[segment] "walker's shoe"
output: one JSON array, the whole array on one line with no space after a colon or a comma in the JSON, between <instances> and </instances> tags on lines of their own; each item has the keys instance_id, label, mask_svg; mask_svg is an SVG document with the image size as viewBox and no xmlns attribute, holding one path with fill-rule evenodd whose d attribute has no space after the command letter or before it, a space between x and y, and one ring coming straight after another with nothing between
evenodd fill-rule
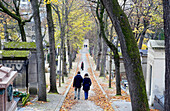
<instances>
[{"instance_id":1,"label":"walker's shoe","mask_svg":"<svg viewBox=\"0 0 170 111\"><path fill-rule=\"evenodd\" d=\"M76 97L73 98L76 99Z\"/></svg>"},{"instance_id":2,"label":"walker's shoe","mask_svg":"<svg viewBox=\"0 0 170 111\"><path fill-rule=\"evenodd\" d=\"M80 100L80 98L77 99Z\"/></svg>"}]
</instances>

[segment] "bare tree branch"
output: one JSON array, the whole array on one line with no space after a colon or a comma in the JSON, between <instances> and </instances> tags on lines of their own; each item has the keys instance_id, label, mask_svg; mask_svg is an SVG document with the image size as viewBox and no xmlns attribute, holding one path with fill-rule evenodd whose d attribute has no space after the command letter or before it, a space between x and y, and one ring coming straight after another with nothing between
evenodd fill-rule
<instances>
[{"instance_id":1,"label":"bare tree branch","mask_svg":"<svg viewBox=\"0 0 170 111\"><path fill-rule=\"evenodd\" d=\"M7 9L0 0L0 7L2 10L1 11L7 14L13 18L19 21L21 21L21 18Z\"/></svg>"},{"instance_id":2,"label":"bare tree branch","mask_svg":"<svg viewBox=\"0 0 170 111\"><path fill-rule=\"evenodd\" d=\"M13 7L3 0L1 1L6 5L8 6L6 7L10 7L15 13L16 11Z\"/></svg>"}]
</instances>

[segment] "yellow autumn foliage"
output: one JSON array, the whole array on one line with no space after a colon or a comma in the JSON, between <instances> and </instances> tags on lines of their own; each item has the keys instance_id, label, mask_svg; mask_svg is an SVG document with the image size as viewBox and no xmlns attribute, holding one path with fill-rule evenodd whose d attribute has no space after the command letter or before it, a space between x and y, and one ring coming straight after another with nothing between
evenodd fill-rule
<instances>
[{"instance_id":1,"label":"yellow autumn foliage","mask_svg":"<svg viewBox=\"0 0 170 111\"><path fill-rule=\"evenodd\" d=\"M80 8L83 6L83 2L81 0L73 1L75 0L70 0L68 1L69 7L68 5L70 11L68 15L68 26L65 27L65 33L66 33L68 37L67 39L69 39L71 43L73 48L81 48L83 43L84 38L86 33L92 29L91 26L92 22L92 18L90 18L90 13L88 13L83 9L85 8ZM58 15L55 13L53 14L55 26L55 36L56 40L60 39L60 29L58 19ZM63 2L58 2L57 4L59 7L59 11L61 16L61 20L62 24L64 24L65 16L67 15L63 15ZM71 4L72 6L69 5Z\"/></svg>"}]
</instances>

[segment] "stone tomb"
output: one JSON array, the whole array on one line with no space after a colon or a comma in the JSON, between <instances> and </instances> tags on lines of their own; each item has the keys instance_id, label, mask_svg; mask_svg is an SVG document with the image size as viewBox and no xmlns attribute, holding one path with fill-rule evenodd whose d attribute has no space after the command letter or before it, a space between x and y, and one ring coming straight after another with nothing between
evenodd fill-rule
<instances>
[{"instance_id":1,"label":"stone tomb","mask_svg":"<svg viewBox=\"0 0 170 111\"><path fill-rule=\"evenodd\" d=\"M36 44L33 42L7 42L2 46L4 47L3 50L0 51L0 64L2 64L4 66L12 68L18 72L18 74L15 80L14 79L14 84L13 84L15 88L23 90L26 89L28 89L30 94L37 94L38 83L37 78L37 67Z\"/></svg>"},{"instance_id":2,"label":"stone tomb","mask_svg":"<svg viewBox=\"0 0 170 111\"><path fill-rule=\"evenodd\" d=\"M165 79L165 45L164 40L149 40L148 45L148 52L147 67L146 84L146 89L148 96L149 105L152 105L154 101L155 96L157 95L162 96L164 95L165 87L165 81L164 83Z\"/></svg>"},{"instance_id":3,"label":"stone tomb","mask_svg":"<svg viewBox=\"0 0 170 111\"><path fill-rule=\"evenodd\" d=\"M0 66L0 111L15 111L17 106L17 102L15 100L14 102L13 95L13 81L17 75L17 71L12 71L12 68L5 67L1 65Z\"/></svg>"}]
</instances>

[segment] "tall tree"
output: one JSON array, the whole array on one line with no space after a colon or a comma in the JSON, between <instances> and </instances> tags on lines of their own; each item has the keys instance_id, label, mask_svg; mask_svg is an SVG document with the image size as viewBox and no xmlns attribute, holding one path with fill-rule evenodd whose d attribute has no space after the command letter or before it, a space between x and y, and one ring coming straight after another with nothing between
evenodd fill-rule
<instances>
[{"instance_id":1,"label":"tall tree","mask_svg":"<svg viewBox=\"0 0 170 111\"><path fill-rule=\"evenodd\" d=\"M120 43L123 57L124 61L125 68L128 82L129 86L131 100L132 106L132 110L137 111L149 111L149 107L146 92L146 88L143 74L141 64L139 52L136 41L131 28L127 17L123 10L121 8L117 0L101 0L106 9L111 20L120 39Z\"/></svg>"},{"instance_id":2,"label":"tall tree","mask_svg":"<svg viewBox=\"0 0 170 111\"><path fill-rule=\"evenodd\" d=\"M66 4L65 5L65 0L60 1L62 2L61 13L60 11L58 7L59 7L58 4L53 4L54 7L53 8L55 11L58 17L58 21L60 29L60 36L61 42L60 46L61 44L60 50L61 48L61 55L60 57L62 61L62 83L64 83L64 76L67 76L66 60L66 56L65 43L66 40L65 39L66 32L65 29L67 24L67 20L66 20L68 16L67 14L66 16L67 12L67 7L65 6Z\"/></svg>"},{"instance_id":3,"label":"tall tree","mask_svg":"<svg viewBox=\"0 0 170 111\"><path fill-rule=\"evenodd\" d=\"M101 62L100 67L101 67L100 71L100 75L98 76L102 77L105 77L106 61L106 59L107 47L106 43L102 38L102 49Z\"/></svg>"},{"instance_id":4,"label":"tall tree","mask_svg":"<svg viewBox=\"0 0 170 111\"><path fill-rule=\"evenodd\" d=\"M36 43L37 59L38 68L37 66L38 72L37 70L38 74L38 100L41 101L46 101L47 94L46 93L46 84L45 79L46 81L45 76L45 71L44 56L43 47L42 40L41 25L39 11L38 0L30 0L32 7L34 17L35 27Z\"/></svg>"},{"instance_id":5,"label":"tall tree","mask_svg":"<svg viewBox=\"0 0 170 111\"><path fill-rule=\"evenodd\" d=\"M96 70L99 71L100 69L101 53L102 51L101 44L101 34L99 32L98 40L98 44L97 51L98 49L97 56L97 61Z\"/></svg>"},{"instance_id":6,"label":"tall tree","mask_svg":"<svg viewBox=\"0 0 170 111\"><path fill-rule=\"evenodd\" d=\"M104 11L104 7L100 7L103 9L100 9L100 15L99 17L98 10L99 10L98 7L99 9L100 0L98 0L96 10L96 14L100 24L100 29L102 36L102 37L105 41L106 43L113 52L114 54L114 58L115 68L116 74L115 72L116 76L116 95L121 95L120 79L120 65L119 58L120 58L119 56L117 47L110 41L108 39L105 34L104 26L103 17Z\"/></svg>"},{"instance_id":7,"label":"tall tree","mask_svg":"<svg viewBox=\"0 0 170 111\"><path fill-rule=\"evenodd\" d=\"M101 65L100 76L105 76L106 64L106 58L107 50L107 46L106 42L102 39L103 43L102 41L103 45L102 43L102 56ZM108 31L108 15L106 14L104 14L104 20L105 18L104 23L105 24L104 28L105 31L104 32L102 31L100 32L103 33L105 33L106 38L108 38L108 34L109 36ZM103 27L99 27L101 28ZM102 29L100 29L102 30L104 30ZM102 35L103 37L103 34Z\"/></svg>"},{"instance_id":8,"label":"tall tree","mask_svg":"<svg viewBox=\"0 0 170 111\"><path fill-rule=\"evenodd\" d=\"M109 69L110 67L109 74L109 88L111 88L111 84L112 70L112 59L113 57L111 49L110 51L110 56ZM112 41L113 37L113 26L112 24L110 31L110 41Z\"/></svg>"},{"instance_id":9,"label":"tall tree","mask_svg":"<svg viewBox=\"0 0 170 111\"><path fill-rule=\"evenodd\" d=\"M164 27L165 43L165 63L166 61L165 69L166 67L165 72L165 98L164 111L169 111L170 109L170 0L163 0L163 7L164 15L163 13L164 21Z\"/></svg>"},{"instance_id":10,"label":"tall tree","mask_svg":"<svg viewBox=\"0 0 170 111\"><path fill-rule=\"evenodd\" d=\"M63 53L62 49L63 51L63 38L65 34L64 35L65 32L63 31L65 31L63 26L62 23L61 16L59 8L59 6L55 4L53 4L53 8L56 13L58 17L58 21L60 30L60 37L61 41L60 46L60 60L59 73L60 71L59 78L59 87L61 87L61 77L62 75L62 80L64 83L64 77L62 73L61 65L64 64L62 62L63 58L62 60L63 56L62 51Z\"/></svg>"},{"instance_id":11,"label":"tall tree","mask_svg":"<svg viewBox=\"0 0 170 111\"><path fill-rule=\"evenodd\" d=\"M98 70L99 72L100 68L100 57L101 53L100 55L101 51L101 39L100 34L101 36L100 31L99 22L97 18L96 17L95 13L98 13L98 11L95 11L94 13L94 8L96 8L93 4L89 3L92 15L93 15L94 19L96 24L95 23L96 29L95 27L96 31L96 36L94 41L93 39L94 43L92 44L96 45L94 47L94 56L95 62L97 65L96 66L96 70Z\"/></svg>"},{"instance_id":12,"label":"tall tree","mask_svg":"<svg viewBox=\"0 0 170 111\"><path fill-rule=\"evenodd\" d=\"M101 52L102 52L102 49L101 46L103 46L101 44L102 31L101 31L101 27L99 28L99 37L98 37L98 55L97 55L97 66L96 66L96 70L100 70ZM103 19L104 8L103 5L100 4L99 3L96 10L96 14L98 14L98 7L100 7L101 11L100 11L100 15L98 16L98 20L99 20L99 26L101 26L101 19ZM100 6L99 5L100 5Z\"/></svg>"},{"instance_id":13,"label":"tall tree","mask_svg":"<svg viewBox=\"0 0 170 111\"><path fill-rule=\"evenodd\" d=\"M0 1L0 11L7 14L14 19L17 20L20 31L22 41L26 41L26 36L24 28L24 24L25 26L26 22L30 22L33 16L32 16L28 19L27 20L23 20L20 14L20 0L13 0L13 2L14 8L13 8L11 7L13 6L9 4L5 1L4 0ZM12 9L12 11L8 10L11 9L12 8Z\"/></svg>"},{"instance_id":14,"label":"tall tree","mask_svg":"<svg viewBox=\"0 0 170 111\"><path fill-rule=\"evenodd\" d=\"M56 85L56 63L53 61L57 60L55 58L56 54L55 51L56 53L55 48L55 44L54 33L54 29L53 20L52 16L51 3L47 3L46 6L47 15L48 31L49 37L50 53L50 64L49 62L50 68L50 91L48 92L54 93L58 93Z\"/></svg>"},{"instance_id":15,"label":"tall tree","mask_svg":"<svg viewBox=\"0 0 170 111\"><path fill-rule=\"evenodd\" d=\"M66 46L68 33L66 31L65 37L66 35L64 43L63 57L63 74L64 76L68 76L67 71L67 67L66 58L67 60L66 55ZM69 14L68 9L68 0L63 1L65 2L65 19L66 29L68 25L68 12Z\"/></svg>"}]
</instances>

